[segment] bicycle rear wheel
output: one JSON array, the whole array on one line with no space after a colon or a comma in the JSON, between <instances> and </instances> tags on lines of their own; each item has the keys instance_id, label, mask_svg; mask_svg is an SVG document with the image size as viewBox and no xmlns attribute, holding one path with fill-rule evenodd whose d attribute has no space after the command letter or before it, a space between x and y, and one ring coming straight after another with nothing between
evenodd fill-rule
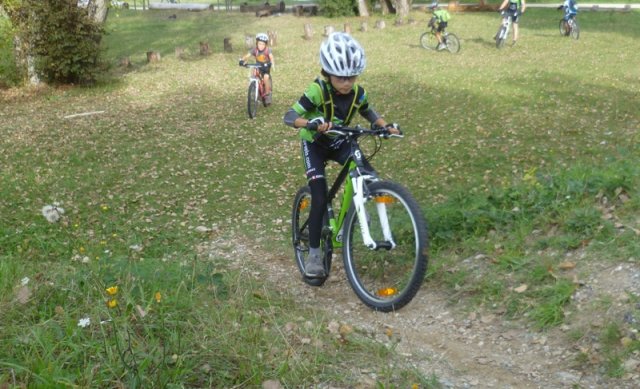
<instances>
[{"instance_id":1,"label":"bicycle rear wheel","mask_svg":"<svg viewBox=\"0 0 640 389\"><path fill-rule=\"evenodd\" d=\"M571 25L570 35L576 40L578 40L580 35L580 30L578 25L576 21L574 21L576 20L572 21L570 25Z\"/></svg>"},{"instance_id":2,"label":"bicycle rear wheel","mask_svg":"<svg viewBox=\"0 0 640 389\"><path fill-rule=\"evenodd\" d=\"M257 99L258 93L258 89L257 82L250 82L248 89L247 106L248 114L249 118L256 118L258 103Z\"/></svg>"},{"instance_id":3,"label":"bicycle rear wheel","mask_svg":"<svg viewBox=\"0 0 640 389\"><path fill-rule=\"evenodd\" d=\"M448 50L452 53L458 53L460 49L460 44L459 40L455 34L448 33L447 35L443 37L443 38Z\"/></svg>"},{"instance_id":4,"label":"bicycle rear wheel","mask_svg":"<svg viewBox=\"0 0 640 389\"><path fill-rule=\"evenodd\" d=\"M438 45L438 41L434 34L431 32L426 32L421 35L420 39L420 43L423 48L432 50L436 50L436 49Z\"/></svg>"},{"instance_id":5,"label":"bicycle rear wheel","mask_svg":"<svg viewBox=\"0 0 640 389\"><path fill-rule=\"evenodd\" d=\"M387 180L368 185L369 198L363 206L372 239L376 242L378 248L374 250L365 246L355 206L351 207L345 219L343 255L344 267L353 290L363 303L376 310L387 312L399 309L411 301L418 291L423 282L427 268L427 255L428 243L426 223L418 205L408 191L399 184ZM390 231L385 234L385 223Z\"/></svg>"},{"instance_id":6,"label":"bicycle rear wheel","mask_svg":"<svg viewBox=\"0 0 640 389\"><path fill-rule=\"evenodd\" d=\"M292 212L292 241L295 260L304 282L312 286L322 286L328 277L331 267L333 249L330 230L328 232L327 227L323 228L323 234L321 240L321 247L323 250L326 276L321 278L310 278L305 275L304 262L309 251L309 228L308 224L311 206L311 194L309 186L306 186L299 189L294 200ZM325 213L324 225L328 226L328 217Z\"/></svg>"}]
</instances>

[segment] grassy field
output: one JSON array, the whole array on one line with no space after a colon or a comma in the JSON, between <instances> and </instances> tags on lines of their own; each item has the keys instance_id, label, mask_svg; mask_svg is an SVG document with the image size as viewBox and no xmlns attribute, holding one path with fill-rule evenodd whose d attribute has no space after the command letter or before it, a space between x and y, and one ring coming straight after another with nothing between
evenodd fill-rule
<instances>
[{"instance_id":1,"label":"grassy field","mask_svg":"<svg viewBox=\"0 0 640 389\"><path fill-rule=\"evenodd\" d=\"M578 42L558 35L559 12L532 8L524 15L519 45L496 51L492 37L500 21L495 13L455 14L449 28L463 40L459 55L424 51L418 41L428 15L414 14L419 23L395 28L390 17L384 30L358 31L361 19L294 18L290 15L262 19L236 14L119 11L110 15L104 60L112 67L98 86L5 90L0 93L0 321L0 386L54 387L255 386L274 378L291 388L322 383L352 387L367 377L382 387L435 386L436 378L421 376L385 346L354 330L337 337L325 329L332 318L296 305L287 291L264 282L257 269L246 268L236 245L291 261L288 220L293 193L304 181L296 132L282 124L282 115L320 71L316 55L324 26L350 23L368 55L368 67L361 79L377 109L390 121L400 122L408 137L399 142L388 142L372 163L384 177L406 184L423 207L432 237L431 270L424 287L452 290L452 302L503 312L506 318L525 317L542 330L563 323L576 285L560 273L568 253L581 251L585 270L593 261L639 261L640 157L638 147L640 74L639 13L583 13L578 18L583 31ZM273 105L251 120L245 116L246 70L237 66L245 36L268 30L278 31ZM608 372L615 377L621 364L640 344L636 341L610 348ZM59 222L49 223L42 214L43 207L56 203L65 210ZM481 254L490 260L479 269L465 267L462 259ZM163 61L150 65L145 63L145 51L160 51ZM214 53L203 57L198 54L198 42L209 41ZM316 34L309 42L302 39L304 23L311 23ZM223 38L230 37L235 52L222 53ZM129 56L133 67L121 70L118 61ZM175 47L186 48L186 59L175 59ZM516 295L509 291L524 283L529 289ZM638 324L612 322L621 329Z\"/></svg>"}]
</instances>

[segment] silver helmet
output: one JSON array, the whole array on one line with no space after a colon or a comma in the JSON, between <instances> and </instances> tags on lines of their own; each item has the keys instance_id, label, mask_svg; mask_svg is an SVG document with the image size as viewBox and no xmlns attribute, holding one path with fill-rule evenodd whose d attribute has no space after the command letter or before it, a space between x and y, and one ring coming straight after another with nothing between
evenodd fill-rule
<instances>
[{"instance_id":1,"label":"silver helmet","mask_svg":"<svg viewBox=\"0 0 640 389\"><path fill-rule=\"evenodd\" d=\"M330 75L346 77L357 76L366 68L366 58L364 50L358 42L348 34L341 32L334 32L321 44L320 51L320 62L323 70Z\"/></svg>"},{"instance_id":2,"label":"silver helmet","mask_svg":"<svg viewBox=\"0 0 640 389\"><path fill-rule=\"evenodd\" d=\"M260 41L263 42L268 43L269 39L268 35L265 33L258 33L256 36L256 41Z\"/></svg>"}]
</instances>

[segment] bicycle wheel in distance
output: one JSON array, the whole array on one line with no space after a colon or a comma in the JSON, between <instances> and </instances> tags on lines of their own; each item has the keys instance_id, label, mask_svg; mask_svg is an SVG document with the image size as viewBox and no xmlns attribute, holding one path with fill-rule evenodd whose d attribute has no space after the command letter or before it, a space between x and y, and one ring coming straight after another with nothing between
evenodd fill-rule
<instances>
[{"instance_id":1,"label":"bicycle wheel in distance","mask_svg":"<svg viewBox=\"0 0 640 389\"><path fill-rule=\"evenodd\" d=\"M432 50L436 50L436 49L438 45L438 41L434 34L431 32L426 32L421 35L420 39L420 43L423 48Z\"/></svg>"},{"instance_id":2,"label":"bicycle wheel in distance","mask_svg":"<svg viewBox=\"0 0 640 389\"><path fill-rule=\"evenodd\" d=\"M257 109L258 103L257 99L258 93L258 87L257 83L252 81L249 85L248 90L247 104L248 114L249 118L255 118L257 113Z\"/></svg>"},{"instance_id":3,"label":"bicycle wheel in distance","mask_svg":"<svg viewBox=\"0 0 640 389\"><path fill-rule=\"evenodd\" d=\"M559 26L559 30L561 35L564 36L568 36L569 34L570 27L567 21L563 19L560 19Z\"/></svg>"},{"instance_id":4,"label":"bicycle wheel in distance","mask_svg":"<svg viewBox=\"0 0 640 389\"><path fill-rule=\"evenodd\" d=\"M368 184L369 197L364 206L368 225L372 239L378 244L378 248L373 250L365 246L362 236L360 224L353 205L347 214L344 227L343 258L344 266L350 283L356 294L364 304L376 310L387 312L399 309L411 301L418 291L423 282L427 268L427 257L428 241L426 223L418 205L406 189L396 183L387 180ZM390 243L385 237L384 224L388 225L392 240L396 246L392 248Z\"/></svg>"},{"instance_id":5,"label":"bicycle wheel in distance","mask_svg":"<svg viewBox=\"0 0 640 389\"><path fill-rule=\"evenodd\" d=\"M572 21L570 25L571 26L570 33L571 37L572 37L576 40L578 40L580 35L580 30L578 25L576 21Z\"/></svg>"},{"instance_id":6,"label":"bicycle wheel in distance","mask_svg":"<svg viewBox=\"0 0 640 389\"><path fill-rule=\"evenodd\" d=\"M452 53L458 53L460 49L460 44L459 40L455 34L450 33L443 37L447 47L447 49Z\"/></svg>"},{"instance_id":7,"label":"bicycle wheel in distance","mask_svg":"<svg viewBox=\"0 0 640 389\"><path fill-rule=\"evenodd\" d=\"M306 186L299 189L294 200L292 212L292 240L294 251L295 260L304 282L312 286L322 286L328 277L318 278L310 278L304 275L304 262L309 251L309 229L308 224L311 206L311 193L309 187ZM325 272L328 276L331 268L332 252L331 233L323 231L323 235L321 239L321 246L323 250L325 267ZM325 216L325 224L328 224L326 214Z\"/></svg>"},{"instance_id":8,"label":"bicycle wheel in distance","mask_svg":"<svg viewBox=\"0 0 640 389\"><path fill-rule=\"evenodd\" d=\"M496 47L499 49L503 48L506 40L506 27L501 27L496 35Z\"/></svg>"}]
</instances>

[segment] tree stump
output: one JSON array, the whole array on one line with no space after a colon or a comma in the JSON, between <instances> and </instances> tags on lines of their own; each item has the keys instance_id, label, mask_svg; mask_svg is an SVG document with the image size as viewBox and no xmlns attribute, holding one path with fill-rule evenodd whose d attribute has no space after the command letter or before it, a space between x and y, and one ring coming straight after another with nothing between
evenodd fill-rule
<instances>
[{"instance_id":1,"label":"tree stump","mask_svg":"<svg viewBox=\"0 0 640 389\"><path fill-rule=\"evenodd\" d=\"M405 24L405 22L403 18L401 17L399 17L395 20L394 25L397 26L401 26Z\"/></svg>"},{"instance_id":2,"label":"tree stump","mask_svg":"<svg viewBox=\"0 0 640 389\"><path fill-rule=\"evenodd\" d=\"M384 20L378 20L377 22L376 20L375 27L377 29L383 29L387 26L386 25Z\"/></svg>"},{"instance_id":3,"label":"tree stump","mask_svg":"<svg viewBox=\"0 0 640 389\"><path fill-rule=\"evenodd\" d=\"M129 57L125 57L120 59L120 66L124 68L128 68L131 67L131 62Z\"/></svg>"},{"instance_id":4,"label":"tree stump","mask_svg":"<svg viewBox=\"0 0 640 389\"><path fill-rule=\"evenodd\" d=\"M231 41L230 42L231 38L229 37L225 37L223 42L224 48L224 52L230 53L233 51Z\"/></svg>"},{"instance_id":5,"label":"tree stump","mask_svg":"<svg viewBox=\"0 0 640 389\"><path fill-rule=\"evenodd\" d=\"M277 43L277 39L278 35L277 31L268 31L269 41L269 45L273 47L274 45L275 47Z\"/></svg>"},{"instance_id":6,"label":"tree stump","mask_svg":"<svg viewBox=\"0 0 640 389\"><path fill-rule=\"evenodd\" d=\"M270 8L268 9L261 9L256 11L255 15L260 18L263 17L271 16L271 10Z\"/></svg>"},{"instance_id":7,"label":"tree stump","mask_svg":"<svg viewBox=\"0 0 640 389\"><path fill-rule=\"evenodd\" d=\"M334 27L331 25L326 25L324 28L324 32L323 36L327 37L332 33L334 32Z\"/></svg>"},{"instance_id":8,"label":"tree stump","mask_svg":"<svg viewBox=\"0 0 640 389\"><path fill-rule=\"evenodd\" d=\"M245 35L245 47L248 49L250 49L254 47L255 45L255 40L254 36L250 35Z\"/></svg>"},{"instance_id":9,"label":"tree stump","mask_svg":"<svg viewBox=\"0 0 640 389\"><path fill-rule=\"evenodd\" d=\"M202 56L209 55L211 52L210 47L208 42L205 42L201 41L200 43L199 41L200 49L200 55L204 55Z\"/></svg>"},{"instance_id":10,"label":"tree stump","mask_svg":"<svg viewBox=\"0 0 640 389\"><path fill-rule=\"evenodd\" d=\"M368 27L367 22L363 22L365 21L361 22L360 31L362 32L366 32L368 31Z\"/></svg>"},{"instance_id":11,"label":"tree stump","mask_svg":"<svg viewBox=\"0 0 640 389\"><path fill-rule=\"evenodd\" d=\"M351 34L352 32L350 23L345 23L344 26L344 32L348 34Z\"/></svg>"},{"instance_id":12,"label":"tree stump","mask_svg":"<svg viewBox=\"0 0 640 389\"><path fill-rule=\"evenodd\" d=\"M300 17L303 16L304 12L304 10L303 6L299 5L295 6L293 10L294 10L294 14L296 17Z\"/></svg>"},{"instance_id":13,"label":"tree stump","mask_svg":"<svg viewBox=\"0 0 640 389\"><path fill-rule=\"evenodd\" d=\"M313 33L311 24L307 23L305 23L304 26L304 39L307 40L311 40L313 36Z\"/></svg>"},{"instance_id":14,"label":"tree stump","mask_svg":"<svg viewBox=\"0 0 640 389\"><path fill-rule=\"evenodd\" d=\"M185 51L184 47L176 47L175 50L175 57L179 59L184 59L185 57Z\"/></svg>"},{"instance_id":15,"label":"tree stump","mask_svg":"<svg viewBox=\"0 0 640 389\"><path fill-rule=\"evenodd\" d=\"M160 53L156 51L147 51L146 56L147 54L147 62L150 63L159 62L161 58Z\"/></svg>"}]
</instances>

